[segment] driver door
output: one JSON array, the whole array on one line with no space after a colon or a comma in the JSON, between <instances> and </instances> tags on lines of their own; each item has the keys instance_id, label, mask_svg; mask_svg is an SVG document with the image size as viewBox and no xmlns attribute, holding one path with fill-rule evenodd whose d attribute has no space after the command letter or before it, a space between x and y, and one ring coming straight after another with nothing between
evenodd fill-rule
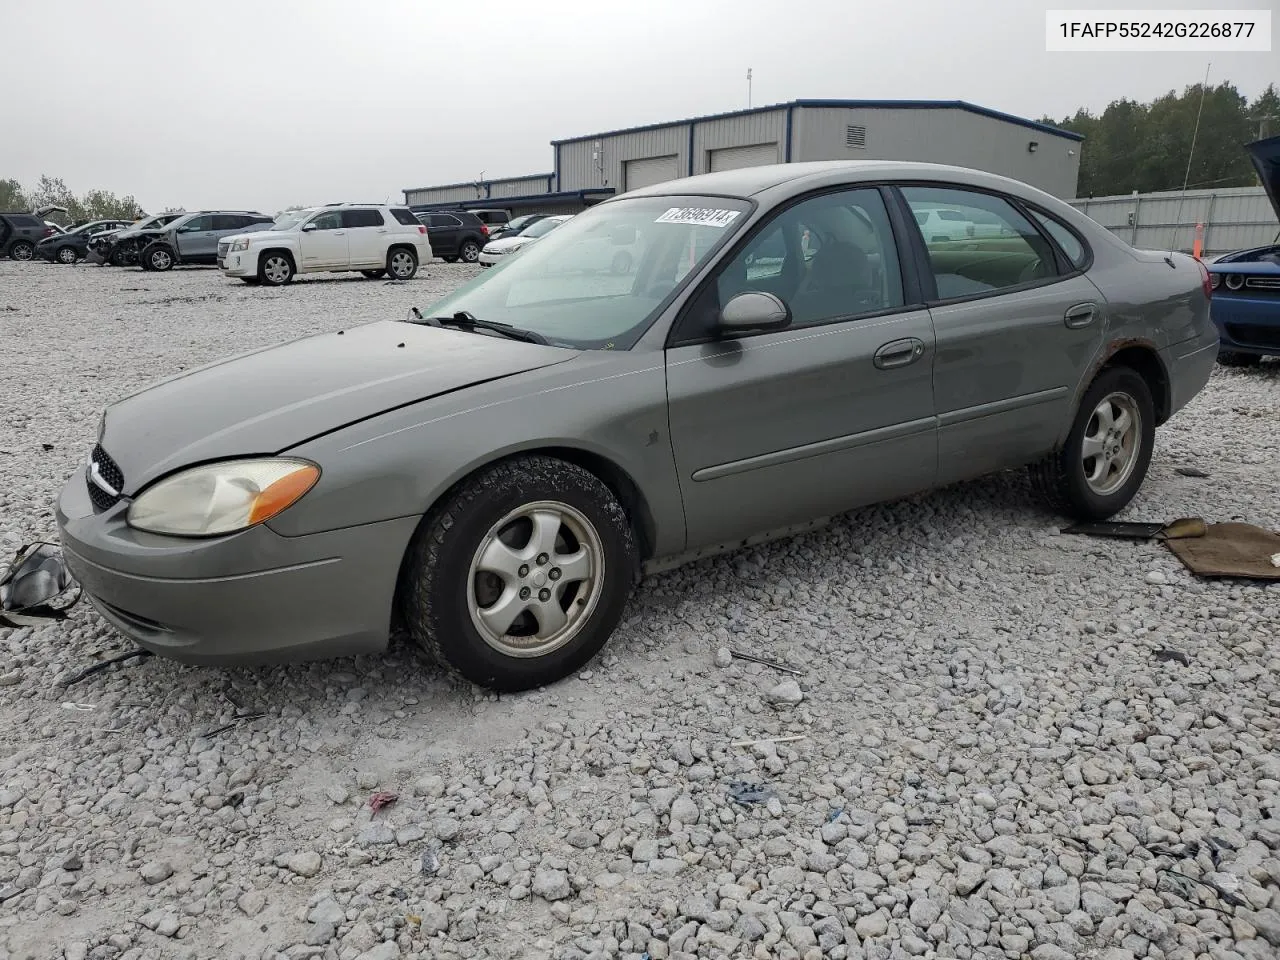
<instances>
[{"instance_id":1,"label":"driver door","mask_svg":"<svg viewBox=\"0 0 1280 960\"><path fill-rule=\"evenodd\" d=\"M703 285L676 323L666 355L670 429L685 508L689 550L738 540L753 534L842 513L861 505L901 497L933 486L937 472L937 430L933 399L934 332L930 315L920 302L913 276L904 276L897 237L881 190L859 187L796 201L767 222ZM730 297L749 289L774 293L790 306L793 321L786 329L719 339L714 325Z\"/></svg>"},{"instance_id":2,"label":"driver door","mask_svg":"<svg viewBox=\"0 0 1280 960\"><path fill-rule=\"evenodd\" d=\"M213 215L201 215L191 219L176 231L176 241L180 256L185 260L194 260L207 257L212 258L216 256L216 236L213 231Z\"/></svg>"},{"instance_id":3,"label":"driver door","mask_svg":"<svg viewBox=\"0 0 1280 960\"><path fill-rule=\"evenodd\" d=\"M348 231L344 228L341 211L333 210L316 215L306 224L301 232L299 242L303 270L322 269L335 266L346 267L349 261L349 246Z\"/></svg>"}]
</instances>

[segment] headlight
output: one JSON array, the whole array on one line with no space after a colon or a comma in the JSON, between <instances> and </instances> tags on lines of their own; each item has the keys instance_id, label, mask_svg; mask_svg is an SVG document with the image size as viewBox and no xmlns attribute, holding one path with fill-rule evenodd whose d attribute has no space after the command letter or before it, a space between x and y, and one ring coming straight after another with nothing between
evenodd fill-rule
<instances>
[{"instance_id":1,"label":"headlight","mask_svg":"<svg viewBox=\"0 0 1280 960\"><path fill-rule=\"evenodd\" d=\"M305 460L274 458L222 462L194 468L169 477L144 491L130 506L127 517L129 525L138 529L166 535L200 537L232 533L266 521L281 513L309 491L320 477L319 467Z\"/></svg>"},{"instance_id":2,"label":"headlight","mask_svg":"<svg viewBox=\"0 0 1280 960\"><path fill-rule=\"evenodd\" d=\"M232 241L230 248L231 252L243 251L248 249L250 242L248 238L241 238Z\"/></svg>"},{"instance_id":3,"label":"headlight","mask_svg":"<svg viewBox=\"0 0 1280 960\"><path fill-rule=\"evenodd\" d=\"M1244 284L1244 276L1237 274L1228 274L1225 279L1225 284L1229 290L1236 291L1240 290Z\"/></svg>"}]
</instances>

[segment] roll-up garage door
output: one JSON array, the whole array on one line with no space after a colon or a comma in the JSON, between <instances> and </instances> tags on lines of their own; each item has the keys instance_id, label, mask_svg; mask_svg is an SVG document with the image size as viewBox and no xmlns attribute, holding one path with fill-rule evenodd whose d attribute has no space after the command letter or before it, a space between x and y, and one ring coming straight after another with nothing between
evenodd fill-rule
<instances>
[{"instance_id":1,"label":"roll-up garage door","mask_svg":"<svg viewBox=\"0 0 1280 960\"><path fill-rule=\"evenodd\" d=\"M709 167L710 172L715 172L762 165L780 163L777 142L761 144L710 150Z\"/></svg>"},{"instance_id":2,"label":"roll-up garage door","mask_svg":"<svg viewBox=\"0 0 1280 960\"><path fill-rule=\"evenodd\" d=\"M676 155L630 160L624 162L624 190L628 191L676 179L679 175Z\"/></svg>"}]
</instances>

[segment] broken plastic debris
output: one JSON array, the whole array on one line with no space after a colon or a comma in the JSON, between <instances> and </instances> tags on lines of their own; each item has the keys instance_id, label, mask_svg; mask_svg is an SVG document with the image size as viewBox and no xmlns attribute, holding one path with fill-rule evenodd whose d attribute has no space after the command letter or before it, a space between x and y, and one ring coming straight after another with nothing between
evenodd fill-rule
<instances>
[{"instance_id":1,"label":"broken plastic debris","mask_svg":"<svg viewBox=\"0 0 1280 960\"><path fill-rule=\"evenodd\" d=\"M380 809L393 803L398 799L398 795L390 792L376 792L370 798L368 802L369 807L376 813Z\"/></svg>"},{"instance_id":2,"label":"broken plastic debris","mask_svg":"<svg viewBox=\"0 0 1280 960\"><path fill-rule=\"evenodd\" d=\"M80 590L67 569L58 546L49 542L38 541L27 545L18 550L8 568L0 578L0 626L17 627L39 625L42 621L66 619L66 611L80 599ZM54 602L71 592L74 587L74 594L70 600L55 607Z\"/></svg>"},{"instance_id":3,"label":"broken plastic debris","mask_svg":"<svg viewBox=\"0 0 1280 960\"><path fill-rule=\"evenodd\" d=\"M75 702L64 702L62 705L63 709L79 712L88 712L96 709L96 705L87 703Z\"/></svg>"},{"instance_id":4,"label":"broken plastic debris","mask_svg":"<svg viewBox=\"0 0 1280 960\"><path fill-rule=\"evenodd\" d=\"M1208 478L1210 474L1196 467L1190 466L1175 467L1175 472L1181 475L1194 478Z\"/></svg>"},{"instance_id":5,"label":"broken plastic debris","mask_svg":"<svg viewBox=\"0 0 1280 960\"><path fill-rule=\"evenodd\" d=\"M441 866L439 856L440 844L438 840L433 840L424 851L422 854L420 864L420 872L425 876L434 876L439 870Z\"/></svg>"},{"instance_id":6,"label":"broken plastic debris","mask_svg":"<svg viewBox=\"0 0 1280 960\"><path fill-rule=\"evenodd\" d=\"M803 671L780 662L760 657L730 648L730 656L733 658L768 666L781 671L798 676L803 675Z\"/></svg>"},{"instance_id":7,"label":"broken plastic debris","mask_svg":"<svg viewBox=\"0 0 1280 960\"><path fill-rule=\"evenodd\" d=\"M746 805L766 802L770 799L776 797L776 792L766 785L741 781L732 781L727 784L727 788L730 798L736 802Z\"/></svg>"}]
</instances>

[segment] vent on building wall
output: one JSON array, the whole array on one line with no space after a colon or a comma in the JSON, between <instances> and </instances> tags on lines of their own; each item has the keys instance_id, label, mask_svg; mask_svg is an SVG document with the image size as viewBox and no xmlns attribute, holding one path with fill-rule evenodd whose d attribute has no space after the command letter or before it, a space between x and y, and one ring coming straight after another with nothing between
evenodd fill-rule
<instances>
[{"instance_id":1,"label":"vent on building wall","mask_svg":"<svg viewBox=\"0 0 1280 960\"><path fill-rule=\"evenodd\" d=\"M846 145L850 148L866 148L866 127L863 125L855 125L851 124L847 126L846 135Z\"/></svg>"}]
</instances>

